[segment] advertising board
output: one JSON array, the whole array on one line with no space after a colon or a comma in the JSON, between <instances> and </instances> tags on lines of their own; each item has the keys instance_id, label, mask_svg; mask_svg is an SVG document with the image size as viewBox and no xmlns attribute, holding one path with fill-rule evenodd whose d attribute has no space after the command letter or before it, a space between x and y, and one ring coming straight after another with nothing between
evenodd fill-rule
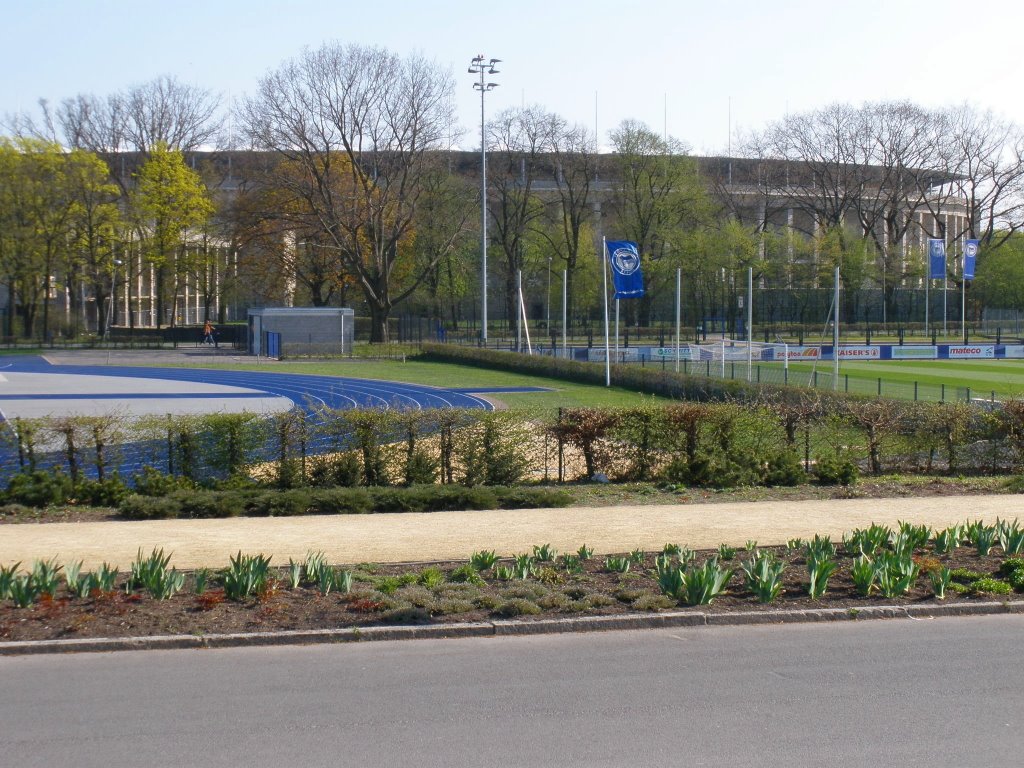
<instances>
[{"instance_id":1,"label":"advertising board","mask_svg":"<svg viewBox=\"0 0 1024 768\"><path fill-rule=\"evenodd\" d=\"M976 358L995 358L995 349L994 345L963 345L957 346L951 345L948 350L948 355L950 359Z\"/></svg>"},{"instance_id":2,"label":"advertising board","mask_svg":"<svg viewBox=\"0 0 1024 768\"><path fill-rule=\"evenodd\" d=\"M938 355L937 347L929 345L927 346L894 346L890 347L892 359L896 360L919 359L936 359Z\"/></svg>"},{"instance_id":3,"label":"advertising board","mask_svg":"<svg viewBox=\"0 0 1024 768\"><path fill-rule=\"evenodd\" d=\"M839 359L880 359L880 347L876 346L839 346Z\"/></svg>"}]
</instances>

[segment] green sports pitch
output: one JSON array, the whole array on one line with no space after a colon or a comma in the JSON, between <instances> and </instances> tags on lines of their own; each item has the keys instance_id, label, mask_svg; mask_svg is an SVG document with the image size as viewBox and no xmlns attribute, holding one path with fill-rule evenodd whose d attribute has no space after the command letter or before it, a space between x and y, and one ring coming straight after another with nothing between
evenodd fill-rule
<instances>
[{"instance_id":1,"label":"green sports pitch","mask_svg":"<svg viewBox=\"0 0 1024 768\"><path fill-rule=\"evenodd\" d=\"M880 394L927 400L950 399L964 399L968 392L971 398L1003 398L1024 395L1024 359L978 360L963 359L959 360L861 361L840 361L840 389L865 394ZM789 367L789 384L813 385L814 373L818 372L818 385L831 387L832 361L819 360L815 363L791 361ZM773 364L774 369L782 368L780 364Z\"/></svg>"}]
</instances>

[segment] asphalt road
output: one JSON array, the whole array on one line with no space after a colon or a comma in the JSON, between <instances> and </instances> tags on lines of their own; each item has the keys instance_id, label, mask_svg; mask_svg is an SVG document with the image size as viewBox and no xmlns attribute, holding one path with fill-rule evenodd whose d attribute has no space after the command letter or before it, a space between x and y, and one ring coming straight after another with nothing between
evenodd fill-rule
<instances>
[{"instance_id":1,"label":"asphalt road","mask_svg":"<svg viewBox=\"0 0 1024 768\"><path fill-rule=\"evenodd\" d=\"M990 766L1019 764L1024 740L1024 671L1019 663L1024 616L961 619L709 628L596 634L379 643L358 645L0 658L0 764L13 766L423 766L725 766Z\"/></svg>"}]
</instances>

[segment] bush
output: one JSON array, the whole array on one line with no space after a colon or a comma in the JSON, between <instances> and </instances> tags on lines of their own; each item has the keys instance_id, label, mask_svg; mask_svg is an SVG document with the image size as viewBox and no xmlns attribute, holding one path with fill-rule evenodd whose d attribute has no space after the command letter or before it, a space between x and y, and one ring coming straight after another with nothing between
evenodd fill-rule
<instances>
[{"instance_id":1,"label":"bush","mask_svg":"<svg viewBox=\"0 0 1024 768\"><path fill-rule=\"evenodd\" d=\"M73 496L77 503L93 506L112 507L118 506L131 492L118 475L114 474L102 480L81 480L74 485Z\"/></svg>"},{"instance_id":2,"label":"bush","mask_svg":"<svg viewBox=\"0 0 1024 768\"><path fill-rule=\"evenodd\" d=\"M561 490L546 488L496 488L492 489L497 496L498 507L504 509L543 508L562 508L570 506L573 500L572 495Z\"/></svg>"},{"instance_id":3,"label":"bush","mask_svg":"<svg viewBox=\"0 0 1024 768\"><path fill-rule=\"evenodd\" d=\"M195 484L187 478L166 474L150 466L145 466L141 473L135 476L132 483L136 494L155 497L166 496L177 490L194 488Z\"/></svg>"},{"instance_id":4,"label":"bush","mask_svg":"<svg viewBox=\"0 0 1024 768\"><path fill-rule=\"evenodd\" d=\"M69 477L58 471L53 473L41 470L28 473L20 473L11 478L4 497L5 502L37 507L63 504L73 497L73 482Z\"/></svg>"},{"instance_id":5,"label":"bush","mask_svg":"<svg viewBox=\"0 0 1024 768\"><path fill-rule=\"evenodd\" d=\"M316 490L311 494L312 502L312 512L319 514L361 514L371 512L373 508L373 503L370 495L366 490L359 488L332 488Z\"/></svg>"},{"instance_id":6,"label":"bush","mask_svg":"<svg viewBox=\"0 0 1024 768\"><path fill-rule=\"evenodd\" d=\"M276 517L304 515L309 513L314 504L310 490L304 489L288 489L276 491L266 491L252 498L247 506L247 514L253 516L272 516Z\"/></svg>"},{"instance_id":7,"label":"bush","mask_svg":"<svg viewBox=\"0 0 1024 768\"><path fill-rule=\"evenodd\" d=\"M181 517L198 519L207 518L224 518L244 515L246 511L246 502L251 495L236 491L197 491L188 493L178 492L169 497L178 502Z\"/></svg>"},{"instance_id":8,"label":"bush","mask_svg":"<svg viewBox=\"0 0 1024 768\"><path fill-rule=\"evenodd\" d=\"M495 610L496 614L506 617L513 617L525 615L537 615L543 611L535 602L522 598L512 598L499 605Z\"/></svg>"},{"instance_id":9,"label":"bush","mask_svg":"<svg viewBox=\"0 0 1024 768\"><path fill-rule=\"evenodd\" d=\"M178 500L170 497L157 497L134 494L127 497L119 506L118 513L121 517L131 520L152 520L177 518L181 510Z\"/></svg>"},{"instance_id":10,"label":"bush","mask_svg":"<svg viewBox=\"0 0 1024 768\"><path fill-rule=\"evenodd\" d=\"M815 475L821 485L835 485L848 486L854 484L858 478L858 471L856 465L851 461L844 459L825 457L819 457L816 463Z\"/></svg>"},{"instance_id":11,"label":"bush","mask_svg":"<svg viewBox=\"0 0 1024 768\"><path fill-rule=\"evenodd\" d=\"M989 577L984 577L973 582L969 585L972 592L982 594L992 594L1001 595L1010 594L1013 590L1010 584L1004 581Z\"/></svg>"},{"instance_id":12,"label":"bush","mask_svg":"<svg viewBox=\"0 0 1024 768\"><path fill-rule=\"evenodd\" d=\"M802 461L794 451L787 451L770 458L763 481L766 486L780 486L791 487L800 485L807 481L807 474L804 469Z\"/></svg>"}]
</instances>

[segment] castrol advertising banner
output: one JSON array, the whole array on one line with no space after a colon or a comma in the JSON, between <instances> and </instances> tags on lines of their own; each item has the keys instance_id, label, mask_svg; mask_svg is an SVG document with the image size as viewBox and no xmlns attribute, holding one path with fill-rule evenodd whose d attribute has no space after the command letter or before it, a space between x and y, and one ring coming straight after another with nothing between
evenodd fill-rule
<instances>
[{"instance_id":1,"label":"castrol advertising banner","mask_svg":"<svg viewBox=\"0 0 1024 768\"><path fill-rule=\"evenodd\" d=\"M839 359L879 359L881 355L879 346L839 346Z\"/></svg>"},{"instance_id":2,"label":"castrol advertising banner","mask_svg":"<svg viewBox=\"0 0 1024 768\"><path fill-rule=\"evenodd\" d=\"M780 348L776 348L774 352L776 359L780 359L785 357L791 360L815 360L820 358L820 347L806 347L790 346L784 351Z\"/></svg>"},{"instance_id":3,"label":"castrol advertising banner","mask_svg":"<svg viewBox=\"0 0 1024 768\"><path fill-rule=\"evenodd\" d=\"M995 349L994 345L970 345L958 346L950 345L948 351L948 355L950 359L968 358L995 358Z\"/></svg>"}]
</instances>

